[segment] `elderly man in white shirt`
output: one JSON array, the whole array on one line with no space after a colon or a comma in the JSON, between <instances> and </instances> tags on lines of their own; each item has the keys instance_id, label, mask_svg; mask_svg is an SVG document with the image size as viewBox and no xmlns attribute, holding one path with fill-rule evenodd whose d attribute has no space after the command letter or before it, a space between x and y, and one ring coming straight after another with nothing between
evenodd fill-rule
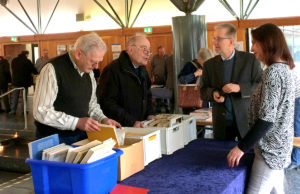
<instances>
[{"instance_id":1,"label":"elderly man in white shirt","mask_svg":"<svg viewBox=\"0 0 300 194\"><path fill-rule=\"evenodd\" d=\"M71 144L87 137L85 131L95 131L99 130L99 123L113 125L117 127L122 127L119 123L106 117L101 110L96 97L96 82L92 70L98 67L98 63L103 60L103 57L106 51L106 46L102 39L95 33L91 33L78 38L74 46L74 49L70 52L52 59L42 70L37 80L36 88L34 96L33 109L33 114L37 130L37 138L44 137L53 134L58 133L60 138L61 143Z\"/></svg>"}]
</instances>

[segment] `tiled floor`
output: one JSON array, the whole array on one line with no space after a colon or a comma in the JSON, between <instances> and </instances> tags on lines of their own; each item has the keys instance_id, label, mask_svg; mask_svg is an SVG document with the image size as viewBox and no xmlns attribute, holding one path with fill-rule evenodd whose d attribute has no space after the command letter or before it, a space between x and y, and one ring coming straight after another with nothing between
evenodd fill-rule
<instances>
[{"instance_id":1,"label":"tiled floor","mask_svg":"<svg viewBox=\"0 0 300 194\"><path fill-rule=\"evenodd\" d=\"M25 174L23 173L19 173L7 171L4 171L0 170L0 175L1 173L0 180L0 187L1 185L1 184L5 183L11 180L16 179L16 178L21 176Z\"/></svg>"},{"instance_id":2,"label":"tiled floor","mask_svg":"<svg viewBox=\"0 0 300 194\"><path fill-rule=\"evenodd\" d=\"M24 113L20 111L20 103L19 103L16 115L10 115L7 113L0 113L0 129L9 129L20 130L24 130L25 126L25 122ZM32 110L32 106L33 96L28 96L27 109L28 113L27 114L27 130L31 131L35 131L34 118L33 120Z\"/></svg>"},{"instance_id":3,"label":"tiled floor","mask_svg":"<svg viewBox=\"0 0 300 194\"><path fill-rule=\"evenodd\" d=\"M25 163L25 159L28 158L27 138L30 142L35 136L35 129L34 120L32 114L32 103L33 95L28 96L27 109L29 111L27 115L27 129L24 129L25 125L24 114L20 110L20 103L16 115L10 115L6 113L0 113L0 141L4 146L4 151L0 152L0 193L6 193L1 189L8 187L9 183L19 177L24 175L24 167L28 172L28 167ZM10 142L8 140L17 132L20 138L16 142L15 140Z\"/></svg>"}]
</instances>

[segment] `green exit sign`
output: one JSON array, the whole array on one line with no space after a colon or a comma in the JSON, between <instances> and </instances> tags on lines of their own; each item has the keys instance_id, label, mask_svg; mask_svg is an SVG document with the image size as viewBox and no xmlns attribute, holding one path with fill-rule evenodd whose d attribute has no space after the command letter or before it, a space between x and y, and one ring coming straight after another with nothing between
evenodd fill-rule
<instances>
[{"instance_id":1,"label":"green exit sign","mask_svg":"<svg viewBox=\"0 0 300 194\"><path fill-rule=\"evenodd\" d=\"M152 33L152 28L144 28L144 32L147 33Z\"/></svg>"},{"instance_id":2,"label":"green exit sign","mask_svg":"<svg viewBox=\"0 0 300 194\"><path fill-rule=\"evenodd\" d=\"M16 37L11 37L11 41L16 42L18 41L18 38Z\"/></svg>"}]
</instances>

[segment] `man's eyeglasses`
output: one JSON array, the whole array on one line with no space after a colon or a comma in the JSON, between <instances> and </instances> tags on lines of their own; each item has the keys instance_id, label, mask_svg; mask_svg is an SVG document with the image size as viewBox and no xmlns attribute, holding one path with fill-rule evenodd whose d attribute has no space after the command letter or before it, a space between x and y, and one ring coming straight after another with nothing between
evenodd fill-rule
<instances>
[{"instance_id":1,"label":"man's eyeglasses","mask_svg":"<svg viewBox=\"0 0 300 194\"><path fill-rule=\"evenodd\" d=\"M214 37L213 36L212 41L218 41L228 39L232 39L232 37Z\"/></svg>"},{"instance_id":2,"label":"man's eyeglasses","mask_svg":"<svg viewBox=\"0 0 300 194\"><path fill-rule=\"evenodd\" d=\"M137 48L142 50L144 54L148 54L151 55L152 54L151 49L152 48L146 48L148 47L144 46L130 45L132 46L136 46Z\"/></svg>"}]
</instances>

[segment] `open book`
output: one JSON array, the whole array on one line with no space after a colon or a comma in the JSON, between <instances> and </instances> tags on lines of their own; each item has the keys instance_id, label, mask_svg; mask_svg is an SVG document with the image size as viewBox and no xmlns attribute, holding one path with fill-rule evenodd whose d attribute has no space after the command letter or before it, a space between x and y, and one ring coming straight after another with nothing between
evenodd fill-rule
<instances>
[{"instance_id":1,"label":"open book","mask_svg":"<svg viewBox=\"0 0 300 194\"><path fill-rule=\"evenodd\" d=\"M104 141L110 138L114 139L116 143L116 147L118 147L124 144L125 132L124 130L120 129L116 129L116 127L114 126L102 124L99 125L100 130L99 131L91 132L87 132L87 134L89 141L97 140L102 141Z\"/></svg>"}]
</instances>

